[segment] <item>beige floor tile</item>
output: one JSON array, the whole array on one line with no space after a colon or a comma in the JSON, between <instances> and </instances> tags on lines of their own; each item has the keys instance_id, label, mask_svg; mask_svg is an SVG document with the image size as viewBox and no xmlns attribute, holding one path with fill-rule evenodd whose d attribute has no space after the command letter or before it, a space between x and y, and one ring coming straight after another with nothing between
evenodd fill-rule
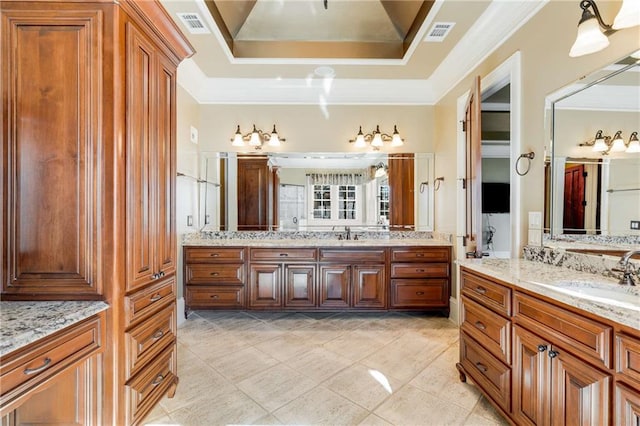
<instances>
[{"instance_id":1,"label":"beige floor tile","mask_svg":"<svg viewBox=\"0 0 640 426\"><path fill-rule=\"evenodd\" d=\"M317 345L321 345L337 338L344 332L333 327L321 321L314 320L314 322L303 328L292 330L293 334L302 338L310 344Z\"/></svg>"},{"instance_id":2,"label":"beige floor tile","mask_svg":"<svg viewBox=\"0 0 640 426\"><path fill-rule=\"evenodd\" d=\"M230 332L226 333L222 333L214 336L205 336L196 342L189 343L188 348L202 360L209 364L215 365L216 361L221 357L237 352L249 346L249 343L243 340L236 339L235 332Z\"/></svg>"},{"instance_id":3,"label":"beige floor tile","mask_svg":"<svg viewBox=\"0 0 640 426\"><path fill-rule=\"evenodd\" d=\"M487 419L492 423L489 424L502 425L508 425L508 422L497 411L488 401L483 395L479 400L477 404L471 413L474 418L478 416Z\"/></svg>"},{"instance_id":4,"label":"beige floor tile","mask_svg":"<svg viewBox=\"0 0 640 426\"><path fill-rule=\"evenodd\" d=\"M287 332L268 323L260 321L255 321L252 326L244 329L233 332L233 335L237 340L242 341L250 345L254 345L264 341L272 340L283 335Z\"/></svg>"},{"instance_id":5,"label":"beige floor tile","mask_svg":"<svg viewBox=\"0 0 640 426\"><path fill-rule=\"evenodd\" d=\"M213 323L195 314L191 314L188 319L177 331L177 336L181 344L192 344L197 343L206 338L211 338L222 333L221 329Z\"/></svg>"},{"instance_id":6,"label":"beige floor tile","mask_svg":"<svg viewBox=\"0 0 640 426\"><path fill-rule=\"evenodd\" d=\"M261 373L246 379L238 383L237 387L253 399L270 412L286 404L316 386L315 382L292 369L283 365L278 365Z\"/></svg>"},{"instance_id":7,"label":"beige floor tile","mask_svg":"<svg viewBox=\"0 0 640 426\"><path fill-rule=\"evenodd\" d=\"M314 348L315 345L309 343L292 333L288 333L273 339L256 344L255 347L264 352L281 361L286 361L291 358L298 357Z\"/></svg>"},{"instance_id":8,"label":"beige floor tile","mask_svg":"<svg viewBox=\"0 0 640 426\"><path fill-rule=\"evenodd\" d=\"M365 418L360 424L360 426L393 426L392 424L373 414L371 414Z\"/></svg>"},{"instance_id":9,"label":"beige floor tile","mask_svg":"<svg viewBox=\"0 0 640 426\"><path fill-rule=\"evenodd\" d=\"M268 414L265 410L248 397L238 390L234 390L215 397L208 394L202 400L182 408L174 412L170 413L170 418L177 424L181 426L207 426L237 424L250 424Z\"/></svg>"},{"instance_id":10,"label":"beige floor tile","mask_svg":"<svg viewBox=\"0 0 640 426\"><path fill-rule=\"evenodd\" d=\"M339 355L345 357L354 361L358 361L383 347L385 343L376 339L375 332L357 330L346 333L324 344L323 347L334 352Z\"/></svg>"},{"instance_id":11,"label":"beige floor tile","mask_svg":"<svg viewBox=\"0 0 640 426\"><path fill-rule=\"evenodd\" d=\"M440 426L451 425L462 425L469 414L469 410L446 401L420 390L408 384L398 392L393 395L378 408L373 412L378 416L394 425L436 425Z\"/></svg>"},{"instance_id":12,"label":"beige floor tile","mask_svg":"<svg viewBox=\"0 0 640 426\"><path fill-rule=\"evenodd\" d=\"M274 415L285 424L329 425L350 425L357 424L361 421L369 414L368 411L337 394L321 386L319 386L292 401L283 407L274 412Z\"/></svg>"},{"instance_id":13,"label":"beige floor tile","mask_svg":"<svg viewBox=\"0 0 640 426\"><path fill-rule=\"evenodd\" d=\"M142 423L145 424L166 424L167 421L170 421L168 414L162 407L159 403L149 412Z\"/></svg>"},{"instance_id":14,"label":"beige floor tile","mask_svg":"<svg viewBox=\"0 0 640 426\"><path fill-rule=\"evenodd\" d=\"M288 315L274 319L268 322L281 330L294 330L307 327L312 325L316 320L313 319L303 314L299 313L292 313Z\"/></svg>"},{"instance_id":15,"label":"beige floor tile","mask_svg":"<svg viewBox=\"0 0 640 426\"><path fill-rule=\"evenodd\" d=\"M255 425L280 425L284 424L281 421L271 414L269 414L265 416L258 419L251 424Z\"/></svg>"},{"instance_id":16,"label":"beige floor tile","mask_svg":"<svg viewBox=\"0 0 640 426\"><path fill-rule=\"evenodd\" d=\"M333 352L323 348L317 347L305 353L299 357L293 358L288 361L287 365L314 381L314 382L319 383L329 378L353 363L354 362Z\"/></svg>"},{"instance_id":17,"label":"beige floor tile","mask_svg":"<svg viewBox=\"0 0 640 426\"><path fill-rule=\"evenodd\" d=\"M278 364L279 361L267 354L253 347L248 347L239 351L217 358L213 367L221 374L234 384L244 379L264 371Z\"/></svg>"},{"instance_id":18,"label":"beige floor tile","mask_svg":"<svg viewBox=\"0 0 640 426\"><path fill-rule=\"evenodd\" d=\"M146 419L141 423L144 426L176 426L176 423L167 415L161 417L150 419L152 418Z\"/></svg>"},{"instance_id":19,"label":"beige floor tile","mask_svg":"<svg viewBox=\"0 0 640 426\"><path fill-rule=\"evenodd\" d=\"M382 373L360 364L356 364L340 372L326 382L322 385L347 398L361 406L369 410L373 410L401 387L401 382L394 378L385 376Z\"/></svg>"}]
</instances>

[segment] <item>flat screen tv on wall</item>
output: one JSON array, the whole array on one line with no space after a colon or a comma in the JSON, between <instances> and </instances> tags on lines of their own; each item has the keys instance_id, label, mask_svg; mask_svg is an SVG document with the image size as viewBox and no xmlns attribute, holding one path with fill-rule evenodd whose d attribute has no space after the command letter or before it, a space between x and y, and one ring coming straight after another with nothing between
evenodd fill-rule
<instances>
[{"instance_id":1,"label":"flat screen tv on wall","mask_svg":"<svg viewBox=\"0 0 640 426\"><path fill-rule=\"evenodd\" d=\"M482 182L482 213L510 213L510 183L502 183Z\"/></svg>"}]
</instances>

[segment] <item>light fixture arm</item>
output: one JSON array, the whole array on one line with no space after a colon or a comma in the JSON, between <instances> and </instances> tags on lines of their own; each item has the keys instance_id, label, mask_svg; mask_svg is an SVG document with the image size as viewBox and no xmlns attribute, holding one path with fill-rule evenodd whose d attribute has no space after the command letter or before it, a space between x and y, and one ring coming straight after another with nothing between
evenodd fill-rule
<instances>
[{"instance_id":1,"label":"light fixture arm","mask_svg":"<svg viewBox=\"0 0 640 426\"><path fill-rule=\"evenodd\" d=\"M616 32L616 30L612 28L612 26L605 23L602 18L598 8L594 0L581 0L580 7L582 8L583 12L582 16L580 20L579 25L585 21L592 18L594 14L600 26L604 30L603 33L607 36ZM593 15L588 9L590 7L593 9L594 13Z\"/></svg>"}]
</instances>

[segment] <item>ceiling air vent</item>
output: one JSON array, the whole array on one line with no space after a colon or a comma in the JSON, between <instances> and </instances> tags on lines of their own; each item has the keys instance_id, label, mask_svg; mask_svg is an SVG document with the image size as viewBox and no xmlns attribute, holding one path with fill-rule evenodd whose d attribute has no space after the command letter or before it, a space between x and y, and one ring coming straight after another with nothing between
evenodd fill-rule
<instances>
[{"instance_id":1,"label":"ceiling air vent","mask_svg":"<svg viewBox=\"0 0 640 426\"><path fill-rule=\"evenodd\" d=\"M209 29L206 27L198 13L177 13L177 15L186 27L191 34L206 34L210 33Z\"/></svg>"},{"instance_id":2,"label":"ceiling air vent","mask_svg":"<svg viewBox=\"0 0 640 426\"><path fill-rule=\"evenodd\" d=\"M442 42L448 34L455 24L456 23L450 22L436 22L431 28L428 33L424 40L430 42Z\"/></svg>"}]
</instances>

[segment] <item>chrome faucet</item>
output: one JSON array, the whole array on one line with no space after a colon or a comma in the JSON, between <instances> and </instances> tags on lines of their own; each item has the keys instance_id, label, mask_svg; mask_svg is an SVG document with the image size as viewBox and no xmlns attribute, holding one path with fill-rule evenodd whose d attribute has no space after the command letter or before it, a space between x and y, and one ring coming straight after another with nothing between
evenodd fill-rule
<instances>
[{"instance_id":1,"label":"chrome faucet","mask_svg":"<svg viewBox=\"0 0 640 426\"><path fill-rule=\"evenodd\" d=\"M349 226L345 226L346 236L346 240L351 240L351 230Z\"/></svg>"},{"instance_id":2,"label":"chrome faucet","mask_svg":"<svg viewBox=\"0 0 640 426\"><path fill-rule=\"evenodd\" d=\"M630 259L632 256L640 254L640 250L631 250L624 254L619 261L619 265L620 265L622 269L613 268L612 271L622 272L623 274L620 279L619 284L624 285L628 285L635 286L640 274L640 267L636 272L634 269L634 265L630 263Z\"/></svg>"}]
</instances>

